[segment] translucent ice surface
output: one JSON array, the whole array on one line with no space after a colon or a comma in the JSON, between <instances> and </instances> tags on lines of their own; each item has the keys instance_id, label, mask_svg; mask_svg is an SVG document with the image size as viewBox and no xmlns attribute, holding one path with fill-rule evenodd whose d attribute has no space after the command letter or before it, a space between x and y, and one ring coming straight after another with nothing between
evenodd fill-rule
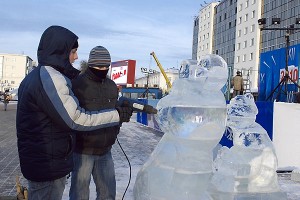
<instances>
[{"instance_id":1,"label":"translucent ice surface","mask_svg":"<svg viewBox=\"0 0 300 200\"><path fill-rule=\"evenodd\" d=\"M206 191L213 172L212 167L212 150L218 143L224 132L226 126L227 112L226 102L221 89L225 84L227 79L228 71L226 62L219 55L208 55L201 58L199 62L192 60L185 60L181 63L180 76L174 83L170 94L160 100L157 106L158 112L156 118L164 135L146 163L138 173L134 187L134 196L135 200L192 200L207 199Z\"/></svg>"},{"instance_id":2,"label":"translucent ice surface","mask_svg":"<svg viewBox=\"0 0 300 200\"><path fill-rule=\"evenodd\" d=\"M266 200L282 200L286 199L286 195L280 191L277 179L277 159L273 145L265 129L257 123L255 121L258 111L251 93L244 95L239 95L232 99L228 107L228 119L227 124L231 129L233 133L233 147L229 148L225 147L221 148L214 162L215 171L211 181L211 184L209 189L212 199L237 200L237 199Z\"/></svg>"}]
</instances>

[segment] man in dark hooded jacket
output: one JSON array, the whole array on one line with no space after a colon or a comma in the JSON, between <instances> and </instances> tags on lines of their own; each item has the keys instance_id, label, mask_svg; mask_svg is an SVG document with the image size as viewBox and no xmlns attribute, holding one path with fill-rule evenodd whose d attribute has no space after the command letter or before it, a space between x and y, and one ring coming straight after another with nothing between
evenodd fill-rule
<instances>
[{"instance_id":1,"label":"man in dark hooded jacket","mask_svg":"<svg viewBox=\"0 0 300 200\"><path fill-rule=\"evenodd\" d=\"M72 31L60 26L51 26L45 30L41 37L38 49L38 67L28 74L21 83L18 92L18 103L16 121L19 154L21 170L24 176L28 181L28 198L31 200L57 200L61 199L65 185L66 175L70 173L73 167L72 152L74 143L72 134L73 130L84 131L89 131L106 127L115 126L125 121L129 121L130 117L132 113L132 109L127 107L114 108L98 111L87 111L79 106L78 100L74 95L72 91L71 79L75 78L80 72L71 65L77 58L78 37Z\"/></svg>"},{"instance_id":2,"label":"man in dark hooded jacket","mask_svg":"<svg viewBox=\"0 0 300 200\"><path fill-rule=\"evenodd\" d=\"M76 134L76 144L73 157L74 161L74 168L72 172L72 177L70 191L69 195L71 200L76 200L89 199L89 187L92 175L96 188L98 200L115 200L116 192L116 185L114 164L111 152L112 145L114 144L119 132L120 126L113 126L87 132L83 132L80 134ZM74 93L78 98L80 105L87 110L94 110L116 108L118 97L118 89L116 83L107 77L108 72L111 64L111 57L109 52L104 46L96 46L90 51L87 69L76 78L72 80L72 85Z\"/></svg>"}]
</instances>

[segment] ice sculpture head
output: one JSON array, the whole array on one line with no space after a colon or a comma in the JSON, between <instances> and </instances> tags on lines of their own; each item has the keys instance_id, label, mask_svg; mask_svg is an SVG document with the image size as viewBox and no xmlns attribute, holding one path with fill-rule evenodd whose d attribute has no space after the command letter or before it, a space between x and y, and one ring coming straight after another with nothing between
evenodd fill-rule
<instances>
[{"instance_id":1,"label":"ice sculpture head","mask_svg":"<svg viewBox=\"0 0 300 200\"><path fill-rule=\"evenodd\" d=\"M237 121L251 121L251 122L255 121L256 117L257 113L258 115L258 110L255 104L253 96L249 93L250 94L241 95L237 95L235 98L231 99L231 100L228 106L227 113L228 119L227 117L228 125L228 126L232 126L232 125L236 124Z\"/></svg>"},{"instance_id":2,"label":"ice sculpture head","mask_svg":"<svg viewBox=\"0 0 300 200\"><path fill-rule=\"evenodd\" d=\"M202 87L210 90L220 90L225 84L227 80L228 75L228 71L227 64L223 58L217 55L213 54L207 54L209 55L202 56L199 61L198 63L194 60L186 60L182 61L181 66L179 73L179 78L184 79L188 79L189 81L193 81L197 82L197 85L202 88Z\"/></svg>"}]
</instances>

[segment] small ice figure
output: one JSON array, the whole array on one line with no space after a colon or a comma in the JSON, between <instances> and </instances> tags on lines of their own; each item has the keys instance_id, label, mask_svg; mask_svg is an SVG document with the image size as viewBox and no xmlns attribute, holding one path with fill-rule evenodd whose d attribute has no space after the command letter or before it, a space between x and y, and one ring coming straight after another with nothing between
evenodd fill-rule
<instances>
[{"instance_id":1,"label":"small ice figure","mask_svg":"<svg viewBox=\"0 0 300 200\"><path fill-rule=\"evenodd\" d=\"M287 198L285 193L281 193L277 179L277 159L273 145L265 129L259 124L255 122L256 117L258 110L255 104L253 96L249 93L244 95L239 95L232 99L228 107L227 126L232 130L233 136L233 145L230 149L226 147L221 148L214 162L215 172L212 178L211 185L209 190L212 199L233 200L241 199L262 200L283 200Z\"/></svg>"},{"instance_id":2,"label":"small ice figure","mask_svg":"<svg viewBox=\"0 0 300 200\"><path fill-rule=\"evenodd\" d=\"M212 163L212 150L219 142L225 130L226 125L227 111L226 102L221 89L225 84L228 76L228 70L226 62L219 55L206 55L200 59L199 63L194 60L184 60L181 64L179 79L174 82L171 93L160 100L157 105L158 113L156 118L164 135L147 161L137 175L134 187L134 199L137 200L200 200L206 199L206 191L213 172Z\"/></svg>"}]
</instances>

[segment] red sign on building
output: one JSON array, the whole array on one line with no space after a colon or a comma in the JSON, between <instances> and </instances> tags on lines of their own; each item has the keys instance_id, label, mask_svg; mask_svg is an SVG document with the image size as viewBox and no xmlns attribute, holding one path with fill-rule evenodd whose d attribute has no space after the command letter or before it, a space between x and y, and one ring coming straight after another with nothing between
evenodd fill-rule
<instances>
[{"instance_id":1,"label":"red sign on building","mask_svg":"<svg viewBox=\"0 0 300 200\"><path fill-rule=\"evenodd\" d=\"M136 62L135 60L124 60L120 61L112 62L111 67L111 80L112 80L118 85L125 85L129 84L134 85L135 74Z\"/></svg>"}]
</instances>

